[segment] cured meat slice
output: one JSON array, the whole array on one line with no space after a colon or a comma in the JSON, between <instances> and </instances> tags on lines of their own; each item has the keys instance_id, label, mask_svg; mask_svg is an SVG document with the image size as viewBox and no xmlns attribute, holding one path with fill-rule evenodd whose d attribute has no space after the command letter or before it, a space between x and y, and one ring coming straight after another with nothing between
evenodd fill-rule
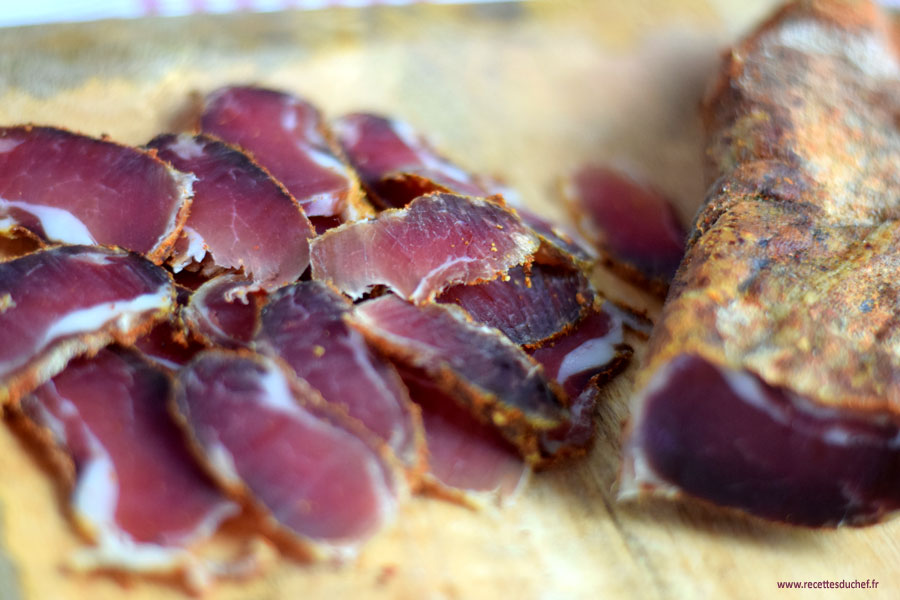
<instances>
[{"instance_id":1,"label":"cured meat slice","mask_svg":"<svg viewBox=\"0 0 900 600\"><path fill-rule=\"evenodd\" d=\"M718 177L698 215L684 258L650 340L645 367L637 376L637 391L622 490L661 489L671 496L676 490L772 519L809 526L868 523L899 507L897 433L900 422L900 333L898 276L900 229L897 188L900 141L897 119L900 64L889 22L868 3L806 2L788 5L728 55L722 73L704 104L712 177Z\"/></svg>"},{"instance_id":2,"label":"cured meat slice","mask_svg":"<svg viewBox=\"0 0 900 600\"><path fill-rule=\"evenodd\" d=\"M538 239L514 214L493 201L448 194L431 194L417 199L405 209L396 209L383 212L374 220L345 224L314 239L311 245L312 278L330 283L356 300L377 285L385 285L400 295L417 303L428 302L444 289L455 283L475 283L494 279L516 265L529 263L531 255L538 247Z\"/></svg>"},{"instance_id":3,"label":"cured meat slice","mask_svg":"<svg viewBox=\"0 0 900 600\"><path fill-rule=\"evenodd\" d=\"M101 244L121 247L142 253L158 265L165 259L180 232L188 213L193 176L180 173L148 153L132 148L50 127L19 126L0 128L0 234L10 235L21 229L27 230L46 242L73 244Z\"/></svg>"},{"instance_id":4,"label":"cured meat slice","mask_svg":"<svg viewBox=\"0 0 900 600\"><path fill-rule=\"evenodd\" d=\"M642 184L623 172L600 166L585 166L576 171L564 184L563 193L569 204L573 217L585 236L592 240L603 253L606 263L621 275L647 286L657 293L664 294L683 256L686 233L680 223L673 207L666 197L649 186Z\"/></svg>"},{"instance_id":5,"label":"cured meat slice","mask_svg":"<svg viewBox=\"0 0 900 600\"><path fill-rule=\"evenodd\" d=\"M607 312L605 304L592 307L584 318L566 333L527 352L544 367L545 373L560 384L568 395L573 398L579 396L586 387L594 384L599 376L605 375L604 381L624 367L632 353L631 349L625 344L622 321L617 312Z\"/></svg>"},{"instance_id":6,"label":"cured meat slice","mask_svg":"<svg viewBox=\"0 0 900 600\"><path fill-rule=\"evenodd\" d=\"M531 211L524 207L516 206L516 211L524 223L528 225L539 237L541 241L541 248L536 261L552 264L561 264L574 263L584 271L588 271L593 265L596 258L596 252L576 232L566 230Z\"/></svg>"},{"instance_id":7,"label":"cured meat slice","mask_svg":"<svg viewBox=\"0 0 900 600\"><path fill-rule=\"evenodd\" d=\"M428 492L478 509L486 503L504 503L512 500L523 487L531 471L517 451L495 428L481 423L468 411L426 377L412 370L402 370L401 374L412 399L421 407L428 452L428 470L424 480Z\"/></svg>"},{"instance_id":8,"label":"cured meat slice","mask_svg":"<svg viewBox=\"0 0 900 600\"><path fill-rule=\"evenodd\" d=\"M257 350L280 357L303 379L319 392L325 401L342 407L386 443L409 469L418 470L424 453L420 418L416 409L410 403L407 391L394 368L371 351L360 334L345 323L344 318L351 311L351 305L345 298L322 283L309 281L289 286L276 292L263 308L255 344Z\"/></svg>"},{"instance_id":9,"label":"cured meat slice","mask_svg":"<svg viewBox=\"0 0 900 600\"><path fill-rule=\"evenodd\" d=\"M92 353L113 341L128 344L173 310L175 299L174 284L164 270L135 254L99 247L63 246L34 253L0 264L0 326L5 342L0 349L0 406L16 400L62 370L70 359L82 353Z\"/></svg>"},{"instance_id":10,"label":"cured meat slice","mask_svg":"<svg viewBox=\"0 0 900 600\"><path fill-rule=\"evenodd\" d=\"M226 489L245 498L262 517L263 526L289 548L316 557L349 555L394 516L398 499L398 481L387 458L363 434L342 421L340 412L329 409L309 386L262 356L209 350L201 354L180 373L181 388L175 399L180 420L213 474Z\"/></svg>"},{"instance_id":11,"label":"cured meat slice","mask_svg":"<svg viewBox=\"0 0 900 600\"><path fill-rule=\"evenodd\" d=\"M237 275L227 274L218 276L205 283L192 293L183 311L183 319L192 336L205 344L234 348L245 347L250 343L259 326L259 313L265 300L265 294L259 292L245 293L248 286L247 280Z\"/></svg>"},{"instance_id":12,"label":"cured meat slice","mask_svg":"<svg viewBox=\"0 0 900 600\"><path fill-rule=\"evenodd\" d=\"M297 280L308 266L308 239L315 235L314 229L298 204L284 188L241 151L204 135L168 134L156 137L148 144L158 155L181 171L193 173L198 179L194 186L194 198L183 236L169 261L177 271L192 262L200 263L208 253L214 264L223 269L243 270L244 274L263 289L270 290Z\"/></svg>"},{"instance_id":13,"label":"cured meat slice","mask_svg":"<svg viewBox=\"0 0 900 600\"><path fill-rule=\"evenodd\" d=\"M354 173L339 157L339 153L330 138L318 109L305 100L280 91L244 86L233 86L216 90L207 97L201 120L202 131L211 134L248 152L254 159L280 181L300 204L308 216L329 216L340 215L346 220L354 220L371 214L371 209L364 200Z\"/></svg>"},{"instance_id":14,"label":"cured meat slice","mask_svg":"<svg viewBox=\"0 0 900 600\"><path fill-rule=\"evenodd\" d=\"M374 202L383 208L401 208L419 196L433 192L448 192L472 196L489 196L493 193L485 182L454 165L438 153L426 139L415 131L408 123L369 113L352 113L338 119L332 124L337 138Z\"/></svg>"},{"instance_id":15,"label":"cured meat slice","mask_svg":"<svg viewBox=\"0 0 900 600\"><path fill-rule=\"evenodd\" d=\"M545 378L541 368L497 330L473 322L456 306L435 304L415 306L390 294L356 305L351 321L379 350L403 364L421 370L439 386L466 407L482 422L493 423L530 463L541 461L537 436L563 424L568 416L560 398Z\"/></svg>"},{"instance_id":16,"label":"cured meat slice","mask_svg":"<svg viewBox=\"0 0 900 600\"><path fill-rule=\"evenodd\" d=\"M118 568L132 571L161 573L185 571L189 581L201 575L199 562L186 547L211 535L225 518L238 512L238 506L224 497L197 464L167 411L167 400L172 392L172 379L128 351L103 349L94 358L76 358L60 373L22 400L21 409L42 432L42 438L61 449L70 460L75 472L64 473L71 489L70 504L72 516L79 529L95 543L95 547L78 555L78 565L83 568Z\"/></svg>"},{"instance_id":17,"label":"cured meat slice","mask_svg":"<svg viewBox=\"0 0 900 600\"><path fill-rule=\"evenodd\" d=\"M497 279L477 285L459 285L449 288L438 298L438 302L455 304L461 307L476 321L497 328L518 345L528 346L535 345L567 331L589 311L594 294L587 280L581 272L534 264L527 275L521 266L509 270L508 279Z\"/></svg>"}]
</instances>

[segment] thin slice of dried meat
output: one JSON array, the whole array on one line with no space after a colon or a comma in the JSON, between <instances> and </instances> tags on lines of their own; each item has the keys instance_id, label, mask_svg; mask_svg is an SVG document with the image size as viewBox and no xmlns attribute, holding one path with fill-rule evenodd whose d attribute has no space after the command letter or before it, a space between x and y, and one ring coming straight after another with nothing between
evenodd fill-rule
<instances>
[{"instance_id":1,"label":"thin slice of dried meat","mask_svg":"<svg viewBox=\"0 0 900 600\"><path fill-rule=\"evenodd\" d=\"M511 267L529 263L538 246L538 239L513 213L492 200L437 193L418 198L406 208L384 211L374 220L345 224L314 239L311 245L312 278L330 283L353 298L358 299L377 285L385 285L401 296L417 303L427 302L452 284L488 281L504 274Z\"/></svg>"},{"instance_id":2,"label":"thin slice of dried meat","mask_svg":"<svg viewBox=\"0 0 900 600\"><path fill-rule=\"evenodd\" d=\"M284 185L309 216L341 216L346 222L370 215L371 209L363 197L355 174L341 159L336 144L332 142L318 109L303 99L281 91L245 86L232 86L216 90L207 97L201 120L201 130L242 148Z\"/></svg>"},{"instance_id":3,"label":"thin slice of dried meat","mask_svg":"<svg viewBox=\"0 0 900 600\"><path fill-rule=\"evenodd\" d=\"M159 156L181 171L192 173L198 178L194 186L194 197L183 235L169 260L176 272L190 263L200 263L207 253L216 267L243 272L253 285L268 291L297 280L308 266L308 241L315 233L309 221L297 202L280 184L242 152L205 135L167 134L154 138L147 146L157 151Z\"/></svg>"},{"instance_id":4,"label":"thin slice of dried meat","mask_svg":"<svg viewBox=\"0 0 900 600\"><path fill-rule=\"evenodd\" d=\"M479 422L474 416L427 377L411 369L403 369L400 373L412 399L421 409L428 455L428 470L424 478L426 489L429 493L475 508L491 504L506 504L513 500L525 485L531 471L516 449L493 427Z\"/></svg>"},{"instance_id":5,"label":"thin slice of dried meat","mask_svg":"<svg viewBox=\"0 0 900 600\"><path fill-rule=\"evenodd\" d=\"M471 411L481 422L494 424L529 462L540 462L542 458L538 442L540 434L562 425L569 417L561 399L545 377L541 368L519 348L497 330L474 323L458 306L434 304L417 306L391 295L386 295L355 306L351 322L380 351L404 365L421 370L442 389Z\"/></svg>"},{"instance_id":6,"label":"thin slice of dried meat","mask_svg":"<svg viewBox=\"0 0 900 600\"><path fill-rule=\"evenodd\" d=\"M651 187L641 183L624 172L601 166L583 166L563 183L563 193L573 218L584 235L595 243L604 256L605 262L621 275L649 288L656 293L663 295L677 268L684 253L686 234L671 203L665 196Z\"/></svg>"},{"instance_id":7,"label":"thin slice of dried meat","mask_svg":"<svg viewBox=\"0 0 900 600\"><path fill-rule=\"evenodd\" d=\"M129 344L172 311L175 303L174 284L166 272L137 254L91 246L63 246L34 253L0 264L0 326L5 342L0 349L0 406L16 400L62 370L70 359L80 354L95 352L113 341Z\"/></svg>"},{"instance_id":8,"label":"thin slice of dried meat","mask_svg":"<svg viewBox=\"0 0 900 600\"><path fill-rule=\"evenodd\" d=\"M266 297L262 292L246 293L248 281L239 275L225 274L212 278L192 293L182 312L184 322L193 338L207 345L231 348L240 348L248 346L259 327L259 314Z\"/></svg>"},{"instance_id":9,"label":"thin slice of dried meat","mask_svg":"<svg viewBox=\"0 0 900 600\"><path fill-rule=\"evenodd\" d=\"M810 526L869 523L900 507L898 432L900 428L900 292L897 275L900 265L900 196L900 132L898 124L900 69L894 29L874 4L823 1L789 3L725 57L725 64L703 105L712 183L649 345L643 369L637 374L631 433L627 440L622 493L657 489L669 497L683 493L773 520Z\"/></svg>"},{"instance_id":10,"label":"thin slice of dried meat","mask_svg":"<svg viewBox=\"0 0 900 600\"><path fill-rule=\"evenodd\" d=\"M180 232L189 210L193 176L176 171L149 153L101 139L97 139L50 127L18 126L0 128L0 234L9 235L24 228L45 242L88 245L98 244L122 247L141 253L159 265L166 257Z\"/></svg>"},{"instance_id":11,"label":"thin slice of dried meat","mask_svg":"<svg viewBox=\"0 0 900 600\"><path fill-rule=\"evenodd\" d=\"M344 408L349 416L354 417L386 443L410 470L420 470L424 452L420 418L417 409L410 402L407 391L392 365L372 352L361 335L347 325L344 319L353 306L341 295L322 283L309 281L285 287L271 296L262 311L259 331L254 340L254 348L264 353L280 357L303 379L319 392L325 401Z\"/></svg>"},{"instance_id":12,"label":"thin slice of dried meat","mask_svg":"<svg viewBox=\"0 0 900 600\"><path fill-rule=\"evenodd\" d=\"M182 573L190 585L202 584L205 574L201 561L190 553L189 546L210 536L224 519L238 512L238 505L226 499L193 459L179 429L168 415L167 402L172 393L172 379L128 351L103 349L93 358L79 358L21 402L21 408L43 440L66 455L69 468L63 473L71 490L70 508L73 521L95 545L76 554L74 565L84 569L112 569L148 573Z\"/></svg>"},{"instance_id":13,"label":"thin slice of dried meat","mask_svg":"<svg viewBox=\"0 0 900 600\"><path fill-rule=\"evenodd\" d=\"M457 285L448 289L436 299L441 303L452 303L461 307L476 321L500 330L516 344L522 346L536 346L569 330L590 310L594 295L587 278L578 270L563 269L541 264L531 265L528 274L522 266L510 269L507 279L498 279L475 285Z\"/></svg>"},{"instance_id":14,"label":"thin slice of dried meat","mask_svg":"<svg viewBox=\"0 0 900 600\"><path fill-rule=\"evenodd\" d=\"M332 124L336 137L374 202L383 208L402 208L418 196L433 192L447 192L472 196L488 196L494 193L485 182L461 169L440 155L426 139L405 122L369 113L352 113L339 118Z\"/></svg>"},{"instance_id":15,"label":"thin slice of dried meat","mask_svg":"<svg viewBox=\"0 0 900 600\"><path fill-rule=\"evenodd\" d=\"M389 458L362 428L355 428L342 414L325 404L314 390L271 360L257 355L209 350L199 355L179 374L180 386L174 406L179 418L214 477L231 492L245 499L260 516L263 527L290 549L317 558L349 556L392 519L397 507L400 481Z\"/></svg>"}]
</instances>

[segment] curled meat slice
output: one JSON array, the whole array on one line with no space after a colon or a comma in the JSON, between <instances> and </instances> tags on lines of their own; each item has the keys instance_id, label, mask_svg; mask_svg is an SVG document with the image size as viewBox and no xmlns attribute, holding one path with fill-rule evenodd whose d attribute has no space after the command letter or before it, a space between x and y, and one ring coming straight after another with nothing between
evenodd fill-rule
<instances>
[{"instance_id":1,"label":"curled meat slice","mask_svg":"<svg viewBox=\"0 0 900 600\"><path fill-rule=\"evenodd\" d=\"M308 216L341 216L346 220L354 220L372 213L364 198L353 171L339 158L339 152L330 138L318 109L305 100L280 91L244 86L231 86L214 91L207 98L201 121L202 131L213 135L246 151L261 165L280 181L301 205Z\"/></svg>"},{"instance_id":2,"label":"curled meat slice","mask_svg":"<svg viewBox=\"0 0 900 600\"><path fill-rule=\"evenodd\" d=\"M177 305L175 311L168 315L168 318L159 322L147 333L137 338L134 343L134 347L140 351L141 355L156 366L169 371L176 371L192 359L195 354L205 348L205 346L188 337L187 328L183 321L182 314L191 294L190 290L176 284L176 291Z\"/></svg>"},{"instance_id":3,"label":"curled meat slice","mask_svg":"<svg viewBox=\"0 0 900 600\"><path fill-rule=\"evenodd\" d=\"M594 242L603 253L605 261L618 273L663 295L684 254L686 234L669 200L658 191L637 181L625 173L601 166L585 166L576 171L563 185L563 193L576 223L586 237Z\"/></svg>"},{"instance_id":4,"label":"curled meat slice","mask_svg":"<svg viewBox=\"0 0 900 600\"><path fill-rule=\"evenodd\" d=\"M457 306L434 304L415 306L390 294L356 305L351 322L379 350L403 364L421 370L439 386L472 412L481 422L492 423L531 462L538 462L541 458L538 446L538 436L563 424L568 416L560 398L544 376L542 369L519 348L496 330L473 322Z\"/></svg>"},{"instance_id":5,"label":"curled meat slice","mask_svg":"<svg viewBox=\"0 0 900 600\"><path fill-rule=\"evenodd\" d=\"M24 228L44 241L71 244L101 244L126 248L143 254L159 265L166 257L180 232L188 213L193 176L179 173L149 153L110 142L49 127L21 126L0 128L0 234L9 234Z\"/></svg>"},{"instance_id":6,"label":"curled meat slice","mask_svg":"<svg viewBox=\"0 0 900 600\"><path fill-rule=\"evenodd\" d=\"M16 400L62 370L70 359L80 354L94 352L115 340L127 344L152 327L153 322L166 317L173 309L175 298L174 285L165 271L138 255L99 247L64 246L34 253L0 264L0 327L5 341L0 348L0 406Z\"/></svg>"},{"instance_id":7,"label":"curled meat slice","mask_svg":"<svg viewBox=\"0 0 900 600\"><path fill-rule=\"evenodd\" d=\"M476 285L457 285L446 290L437 300L442 303L452 303L461 307L476 321L498 329L518 345L527 346L537 345L567 331L589 311L594 294L585 276L580 271L563 269L535 263L527 274L521 266L509 270L508 279L497 279Z\"/></svg>"},{"instance_id":8,"label":"curled meat slice","mask_svg":"<svg viewBox=\"0 0 900 600\"><path fill-rule=\"evenodd\" d=\"M514 447L493 427L479 422L473 415L426 376L411 369L401 369L401 375L412 399L421 409L428 455L428 471L423 479L428 492L478 509L488 503L507 503L524 487L531 471Z\"/></svg>"},{"instance_id":9,"label":"curled meat slice","mask_svg":"<svg viewBox=\"0 0 900 600\"><path fill-rule=\"evenodd\" d=\"M211 472L223 487L244 498L261 517L262 526L291 550L319 558L350 555L366 540L392 519L396 509L400 480L396 477L389 456L381 452L365 430L353 426L342 413L325 404L314 390L271 360L257 355L208 350L195 358L179 375L180 384L175 403L176 413Z\"/></svg>"},{"instance_id":10,"label":"curled meat slice","mask_svg":"<svg viewBox=\"0 0 900 600\"><path fill-rule=\"evenodd\" d=\"M169 261L177 271L192 262L200 263L208 252L216 267L243 271L247 278L264 289L273 289L298 279L308 265L308 239L315 234L311 224L294 198L246 155L238 150L204 135L168 134L157 137L148 144L158 155L181 171L193 173L197 178L190 214L185 224L185 232Z\"/></svg>"},{"instance_id":11,"label":"curled meat slice","mask_svg":"<svg viewBox=\"0 0 900 600\"><path fill-rule=\"evenodd\" d=\"M900 422L882 415L823 406L788 389L767 384L754 374L716 365L696 355L683 354L660 369L634 402L636 425L629 442L620 493L624 497L634 496L644 486L676 494L679 490L710 501L771 519L809 526L829 526L867 522L900 507L900 450L897 446Z\"/></svg>"},{"instance_id":12,"label":"curled meat slice","mask_svg":"<svg viewBox=\"0 0 900 600\"><path fill-rule=\"evenodd\" d=\"M596 259L596 251L576 232L568 228L554 223L522 206L515 206L518 215L539 237L541 241L541 247L535 261L550 264L563 264L573 263L586 272L590 270Z\"/></svg>"},{"instance_id":13,"label":"curled meat slice","mask_svg":"<svg viewBox=\"0 0 900 600\"><path fill-rule=\"evenodd\" d=\"M319 282L302 282L279 290L268 301L262 311L259 331L254 340L256 350L281 357L303 379L319 392L325 401L344 407L350 416L360 420L367 428L387 443L406 466L413 470L420 468L424 452L420 418L393 366L372 352L361 335L345 323L344 318L351 311L351 305L343 296Z\"/></svg>"},{"instance_id":14,"label":"curled meat slice","mask_svg":"<svg viewBox=\"0 0 900 600\"><path fill-rule=\"evenodd\" d=\"M451 284L488 281L504 274L509 268L530 262L532 253L538 248L538 239L512 212L490 200L438 193L420 197L404 209L395 209L383 212L374 220L345 224L314 239L311 245L312 278L331 283L354 299L359 298L376 285L385 285L401 296L417 303L427 302Z\"/></svg>"},{"instance_id":15,"label":"curled meat slice","mask_svg":"<svg viewBox=\"0 0 900 600\"><path fill-rule=\"evenodd\" d=\"M238 506L224 497L193 459L181 433L168 414L167 401L172 392L172 379L128 351L103 349L94 358L76 358L60 373L22 400L21 408L42 434L42 438L60 448L71 460L75 473L64 473L72 488L70 499L72 516L79 529L95 543L95 547L77 554L75 564L81 568L116 568L132 571L161 573L184 572L190 584L203 574L201 564L186 547L212 534L223 520L238 511Z\"/></svg>"},{"instance_id":16,"label":"curled meat slice","mask_svg":"<svg viewBox=\"0 0 900 600\"><path fill-rule=\"evenodd\" d=\"M430 143L405 122L368 113L352 113L337 119L332 125L338 140L372 199L383 208L397 208L405 206L418 196L432 192L451 192L464 195L479 196L488 196L493 193L487 183L459 168L437 153Z\"/></svg>"},{"instance_id":17,"label":"curled meat slice","mask_svg":"<svg viewBox=\"0 0 900 600\"><path fill-rule=\"evenodd\" d=\"M259 312L265 300L265 294L258 292L246 293L248 281L239 275L227 274L215 277L202 285L192 293L182 313L184 321L192 337L210 346L221 346L231 348L240 348L249 345L259 326Z\"/></svg>"}]
</instances>

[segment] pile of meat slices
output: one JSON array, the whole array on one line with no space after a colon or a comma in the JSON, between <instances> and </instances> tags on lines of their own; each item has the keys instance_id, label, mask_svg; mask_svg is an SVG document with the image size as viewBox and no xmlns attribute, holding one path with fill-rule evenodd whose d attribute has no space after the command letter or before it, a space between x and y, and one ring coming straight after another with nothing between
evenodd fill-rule
<instances>
[{"instance_id":1,"label":"pile of meat slices","mask_svg":"<svg viewBox=\"0 0 900 600\"><path fill-rule=\"evenodd\" d=\"M407 124L369 114L349 114L328 125L314 106L287 93L251 87L227 87L207 96L197 132L160 135L139 149L50 127L19 126L0 129L0 230L5 261L0 264L0 401L13 426L32 434L61 460L73 522L93 543L76 561L82 567L183 575L196 584L210 569L190 550L235 514L250 517L279 548L310 558L345 557L390 521L409 491L430 493L473 505L513 495L531 468L584 452L594 435L593 412L599 386L624 366L631 353L622 336L624 314L599 296L584 274L591 254L535 215L505 205L498 182L467 173L442 157Z\"/></svg>"}]
</instances>

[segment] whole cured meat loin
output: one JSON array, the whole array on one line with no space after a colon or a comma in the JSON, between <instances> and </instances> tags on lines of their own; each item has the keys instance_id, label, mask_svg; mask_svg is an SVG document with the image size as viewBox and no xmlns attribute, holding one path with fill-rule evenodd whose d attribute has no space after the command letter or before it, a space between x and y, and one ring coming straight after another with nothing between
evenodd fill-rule
<instances>
[{"instance_id":1,"label":"whole cured meat loin","mask_svg":"<svg viewBox=\"0 0 900 600\"><path fill-rule=\"evenodd\" d=\"M413 370L403 368L401 375L412 399L421 409L428 454L428 469L423 479L428 492L474 508L480 508L488 503L501 504L508 502L524 487L531 471L518 452L495 428L480 422L466 409L461 406L427 377Z\"/></svg>"},{"instance_id":2,"label":"whole cured meat loin","mask_svg":"<svg viewBox=\"0 0 900 600\"><path fill-rule=\"evenodd\" d=\"M347 325L344 319L353 306L341 295L322 283L309 281L285 287L272 295L262 310L259 330L254 340L254 348L264 353L280 357L303 379L319 392L325 401L344 408L351 417L355 418L386 443L412 472L420 470L424 452L421 419L394 367L371 351L361 334Z\"/></svg>"},{"instance_id":3,"label":"whole cured meat loin","mask_svg":"<svg viewBox=\"0 0 900 600\"><path fill-rule=\"evenodd\" d=\"M207 97L201 120L201 130L247 151L261 165L280 181L300 204L308 216L340 216L347 222L370 215L372 210L364 198L355 174L342 160L317 108L301 98L279 91L246 86L231 86L214 91Z\"/></svg>"},{"instance_id":4,"label":"whole cured meat loin","mask_svg":"<svg viewBox=\"0 0 900 600\"><path fill-rule=\"evenodd\" d=\"M130 571L162 573L184 572L190 584L203 575L201 562L189 553L188 546L211 535L225 518L238 512L238 505L226 499L193 459L180 431L168 414L167 402L172 393L172 379L128 351L103 349L93 358L76 358L60 373L22 400L21 409L30 419L30 427L38 426L42 438L65 454L67 484L71 488L70 509L78 528L96 544L94 548L79 553L76 564L82 568L117 568Z\"/></svg>"},{"instance_id":5,"label":"whole cured meat loin","mask_svg":"<svg viewBox=\"0 0 900 600\"><path fill-rule=\"evenodd\" d=\"M868 523L900 507L900 452L896 442L900 424L900 330L897 274L900 269L900 201L899 194L900 134L896 118L900 104L900 64L888 24L871 3L798 2L783 9L731 53L704 106L712 176L719 176L700 212L686 254L651 340L633 408L633 425L627 445L622 487L625 495L649 488L684 493L771 519L812 526Z\"/></svg>"},{"instance_id":6,"label":"whole cured meat loin","mask_svg":"<svg viewBox=\"0 0 900 600\"><path fill-rule=\"evenodd\" d=\"M443 303L452 303L461 307L476 321L500 330L516 344L522 346L536 346L549 339L568 331L590 310L594 294L587 279L580 271L563 269L535 263L527 274L523 267L513 267L508 274L508 279L497 279L476 285L456 285L446 290L436 301Z\"/></svg>"},{"instance_id":7,"label":"whole cured meat loin","mask_svg":"<svg viewBox=\"0 0 900 600\"><path fill-rule=\"evenodd\" d=\"M623 172L600 166L583 166L563 183L563 193L574 219L585 236L593 241L601 251L607 264L623 276L663 296L684 254L686 234L671 203L664 195Z\"/></svg>"},{"instance_id":8,"label":"whole cured meat loin","mask_svg":"<svg viewBox=\"0 0 900 600\"><path fill-rule=\"evenodd\" d=\"M0 406L16 400L62 370L68 361L79 354L95 352L113 341L129 344L172 311L175 303L174 285L166 272L138 255L119 250L84 246L64 246L34 253L0 264L0 329L5 343L0 346Z\"/></svg>"},{"instance_id":9,"label":"whole cured meat loin","mask_svg":"<svg viewBox=\"0 0 900 600\"><path fill-rule=\"evenodd\" d=\"M468 409L482 422L491 423L515 446L529 462L536 463L544 459L539 443L539 435L567 423L568 414L558 393L544 376L542 369L520 349L497 330L474 323L458 306L431 304L415 306L390 294L355 305L351 322L379 350L407 367L421 370L441 388Z\"/></svg>"},{"instance_id":10,"label":"whole cured meat loin","mask_svg":"<svg viewBox=\"0 0 900 600\"><path fill-rule=\"evenodd\" d=\"M72 244L99 244L122 247L141 253L157 264L166 258L180 232L189 210L193 176L180 173L147 152L51 127L19 126L0 128L0 234L9 235L25 229L45 242Z\"/></svg>"},{"instance_id":11,"label":"whole cured meat loin","mask_svg":"<svg viewBox=\"0 0 900 600\"><path fill-rule=\"evenodd\" d=\"M484 197L494 194L488 182L470 174L438 154L431 144L408 123L369 113L352 113L341 117L334 121L333 128L339 142L370 196L382 208L401 208L419 196L433 192L450 192L463 195Z\"/></svg>"},{"instance_id":12,"label":"whole cured meat loin","mask_svg":"<svg viewBox=\"0 0 900 600\"><path fill-rule=\"evenodd\" d=\"M538 238L513 213L494 201L450 194L436 193L418 198L406 208L383 211L376 219L345 224L314 239L311 244L311 270L313 279L326 281L356 300L377 285L385 285L401 296L417 303L427 302L452 284L488 281L504 274L511 267L530 263L532 254L538 249Z\"/></svg>"},{"instance_id":13,"label":"whole cured meat loin","mask_svg":"<svg viewBox=\"0 0 900 600\"><path fill-rule=\"evenodd\" d=\"M240 348L248 346L259 327L259 314L266 297L262 292L246 293L249 281L238 275L226 274L212 278L193 292L182 312L184 322L192 337L210 346L220 346L230 348Z\"/></svg>"},{"instance_id":14,"label":"whole cured meat loin","mask_svg":"<svg viewBox=\"0 0 900 600\"><path fill-rule=\"evenodd\" d=\"M248 279L263 289L270 290L297 280L308 266L308 239L315 235L313 228L297 201L277 182L242 152L205 135L168 134L156 137L148 144L158 155L181 171L193 173L197 178L191 210L182 235L175 247L175 254L169 260L176 272L191 262L200 263L207 254L216 266L225 269L242 270Z\"/></svg>"},{"instance_id":15,"label":"whole cured meat loin","mask_svg":"<svg viewBox=\"0 0 900 600\"><path fill-rule=\"evenodd\" d=\"M396 512L400 481L389 458L367 437L368 431L354 426L339 412L325 404L314 390L270 360L258 355L209 350L197 356L179 375L180 385L175 404L176 413L210 472L224 488L244 499L262 517L261 524L288 548L314 558L341 557L354 553L363 542L387 524Z\"/></svg>"}]
</instances>

